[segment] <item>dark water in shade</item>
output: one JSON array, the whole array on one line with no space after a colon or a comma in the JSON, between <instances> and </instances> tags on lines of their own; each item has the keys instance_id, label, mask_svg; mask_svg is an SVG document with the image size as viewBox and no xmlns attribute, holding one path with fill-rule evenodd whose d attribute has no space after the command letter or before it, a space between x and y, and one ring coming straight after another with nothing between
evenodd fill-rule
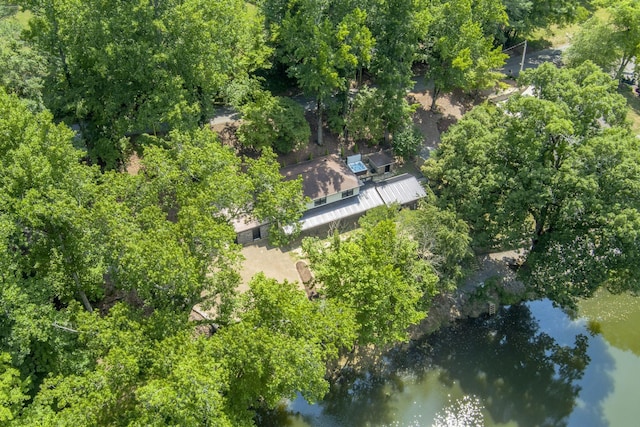
<instances>
[{"instance_id":1,"label":"dark water in shade","mask_svg":"<svg viewBox=\"0 0 640 427\"><path fill-rule=\"evenodd\" d=\"M602 293L580 305L579 318L573 319L546 300L503 308L495 317L463 321L454 326L413 344L409 350L392 354L388 358L384 375L365 374L327 396L324 401L311 406L300 397L270 419L265 419L263 425L306 427L329 426L359 427L364 426L503 426L640 427L640 298Z\"/></svg>"}]
</instances>

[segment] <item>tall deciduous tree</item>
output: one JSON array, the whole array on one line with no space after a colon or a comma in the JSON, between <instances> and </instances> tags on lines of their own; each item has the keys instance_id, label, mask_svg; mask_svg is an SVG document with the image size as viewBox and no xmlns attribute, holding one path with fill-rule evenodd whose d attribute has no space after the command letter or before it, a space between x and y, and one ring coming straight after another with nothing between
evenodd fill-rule
<instances>
[{"instance_id":1,"label":"tall deciduous tree","mask_svg":"<svg viewBox=\"0 0 640 427\"><path fill-rule=\"evenodd\" d=\"M406 96L407 91L412 88L414 83L411 79L413 75L412 66L421 37L429 26L432 19L430 11L425 2L410 0L371 0L367 8L371 30L376 42L375 51L369 68L378 89L379 100L382 104L381 109L372 114L379 114L384 124L385 137L405 127L409 122L411 114L414 110L407 105Z\"/></svg>"},{"instance_id":2,"label":"tall deciduous tree","mask_svg":"<svg viewBox=\"0 0 640 427\"><path fill-rule=\"evenodd\" d=\"M592 64L586 63L575 69L558 69L549 63L524 75L524 82L534 85L534 97L513 97L502 107L483 106L475 109L448 132L435 156L427 162L424 171L442 204L454 210L470 224L476 245L487 247L525 247L530 251L520 274L532 287L562 304L571 304L575 297L591 295L601 284L615 290L639 288L637 269L640 250L636 242L637 222L640 217L640 144L624 125L625 109L624 99L615 93L616 83Z\"/></svg>"},{"instance_id":3,"label":"tall deciduous tree","mask_svg":"<svg viewBox=\"0 0 640 427\"><path fill-rule=\"evenodd\" d=\"M328 390L328 384L325 379L326 361L337 358L339 350L351 348L356 337L356 326L352 312L339 301L309 301L305 293L286 281L281 284L260 274L251 280L249 293L245 296L240 322L222 330L213 338L214 357L223 362L229 371L229 390L226 397L238 420L249 415L247 408L273 408L283 397L292 398L300 391L308 401L315 401L323 397Z\"/></svg>"},{"instance_id":4,"label":"tall deciduous tree","mask_svg":"<svg viewBox=\"0 0 640 427\"><path fill-rule=\"evenodd\" d=\"M259 149L270 147L279 153L286 154L308 142L311 134L310 128L304 116L304 108L295 101L289 98L275 97L267 93L260 93L255 100L246 104L241 107L243 118L238 130L238 136L242 144Z\"/></svg>"},{"instance_id":5,"label":"tall deciduous tree","mask_svg":"<svg viewBox=\"0 0 640 427\"><path fill-rule=\"evenodd\" d=\"M395 222L391 219L385 219L369 221L365 218L362 230L343 242L337 235L327 249L319 241L305 240L302 245L310 259L317 280L321 285L322 293L330 300L340 301L353 310L359 330L358 343L362 345L372 344L385 345L407 339L407 328L425 317L429 302L436 293L437 278L431 266L425 261L418 259L417 244L398 232Z\"/></svg>"},{"instance_id":6,"label":"tall deciduous tree","mask_svg":"<svg viewBox=\"0 0 640 427\"><path fill-rule=\"evenodd\" d=\"M468 223L456 217L453 211L438 208L433 197L429 199L421 202L416 210L402 210L399 215L399 222L401 229L405 230L417 243L420 256L429 261L438 275L442 287L455 288L465 276L465 271L469 266L472 260L471 240Z\"/></svg>"},{"instance_id":7,"label":"tall deciduous tree","mask_svg":"<svg viewBox=\"0 0 640 427\"><path fill-rule=\"evenodd\" d=\"M427 54L428 71L426 76L433 80L434 86L431 109L435 109L438 96L444 92L449 92L454 89L471 90L480 90L495 86L503 75L495 70L503 65L507 55L501 52L501 46L494 47L493 30L495 24L506 23L507 17L500 2L494 1L475 2L470 0L456 0L454 1L438 2L433 7L434 18L426 37L430 49Z\"/></svg>"},{"instance_id":8,"label":"tall deciduous tree","mask_svg":"<svg viewBox=\"0 0 640 427\"><path fill-rule=\"evenodd\" d=\"M186 407L202 403L183 384L201 381L204 387L218 386L207 400L215 404L228 379L213 361L209 366L214 374L208 384L202 371L188 372L198 350L189 350L189 360L177 357L165 363L183 367L167 376L166 369L152 367L159 355L169 351L181 352L177 342L173 347L164 341L176 334L191 336L193 326L186 324L188 313L196 303L215 307L217 325L225 325L234 317L239 251L230 219L251 211L260 218L283 222L300 214L302 195L300 181L283 182L272 152L265 150L265 157L243 163L231 150L222 146L210 130L171 133L170 148L149 147L139 175L104 173L80 162L81 153L71 146L72 132L66 126L53 124L49 112L34 114L18 98L0 91L0 318L0 354L10 354L10 367L3 356L1 363L7 374L0 391L11 393L11 405L4 417L14 416L24 393L33 396L42 388L30 409L24 412L25 423L100 425L145 420L138 398L168 417L167 401L153 395L156 389L179 397L185 402L170 420L187 424L196 417L215 417L216 407L198 408L203 414L191 416ZM148 421L162 423L152 416Z\"/></svg>"},{"instance_id":9,"label":"tall deciduous tree","mask_svg":"<svg viewBox=\"0 0 640 427\"><path fill-rule=\"evenodd\" d=\"M44 378L50 373L68 372L75 364L85 363L82 357L68 350L77 346L77 334L67 332L64 327L73 316L73 311L66 308L80 302L88 312L94 310L95 302L104 296L103 277L102 248L95 244L96 233L93 226L92 207L97 197L96 170L79 163L81 153L71 147L72 132L66 126L54 124L48 112L34 113L14 95L8 95L0 88L0 271L0 353L10 353L12 365L20 371L20 380L31 397Z\"/></svg>"},{"instance_id":10,"label":"tall deciduous tree","mask_svg":"<svg viewBox=\"0 0 640 427\"><path fill-rule=\"evenodd\" d=\"M626 0L622 1L608 2L608 6L605 10L609 13L606 19L602 19L596 16L592 17L576 35L566 53L566 58L569 66L575 66L587 60L594 62L617 79L622 79L626 67L640 56L640 0Z\"/></svg>"},{"instance_id":11,"label":"tall deciduous tree","mask_svg":"<svg viewBox=\"0 0 640 427\"><path fill-rule=\"evenodd\" d=\"M161 133L170 128L186 128L207 121L212 112L214 102L225 98L225 89L231 82L246 81L250 72L264 65L269 52L263 42L262 19L241 0L226 0L211 2L200 0L151 2L143 0L121 3L116 2L65 0L26 0L21 3L35 14L31 24L31 34L51 60L50 82L47 86L47 105L57 117L80 122L85 126L84 135L94 158L111 167L119 161L126 144L120 139L138 133Z\"/></svg>"},{"instance_id":12,"label":"tall deciduous tree","mask_svg":"<svg viewBox=\"0 0 640 427\"><path fill-rule=\"evenodd\" d=\"M252 184L251 201L248 214L260 220L270 223L269 236L270 242L275 245L283 245L288 243L299 235L301 225L299 220L305 209L307 199L303 196L301 176L293 180L283 181L283 176L279 173L277 159L273 151L266 149L258 159L248 159L247 164L247 175Z\"/></svg>"},{"instance_id":13,"label":"tall deciduous tree","mask_svg":"<svg viewBox=\"0 0 640 427\"><path fill-rule=\"evenodd\" d=\"M3 86L8 93L13 93L26 100L33 111L40 111L43 107L42 95L44 79L46 72L46 59L36 51L22 36L22 26L15 17L16 7L11 10L5 6L0 6L0 86Z\"/></svg>"},{"instance_id":14,"label":"tall deciduous tree","mask_svg":"<svg viewBox=\"0 0 640 427\"><path fill-rule=\"evenodd\" d=\"M277 40L282 49L280 60L288 66L288 74L296 79L305 93L315 98L317 102L317 144L323 145L322 107L325 101L338 91L345 91L348 87L348 82L358 68L367 63L370 58L373 42L368 28L365 24L366 14L357 8L343 16L335 17L330 14L330 2L319 0L295 0L290 3L280 26Z\"/></svg>"}]
</instances>

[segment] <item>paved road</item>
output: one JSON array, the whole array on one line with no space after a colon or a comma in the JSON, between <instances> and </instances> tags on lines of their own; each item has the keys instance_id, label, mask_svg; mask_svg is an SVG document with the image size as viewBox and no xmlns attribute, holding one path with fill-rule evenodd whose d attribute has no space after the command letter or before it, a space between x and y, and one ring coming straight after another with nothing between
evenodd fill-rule
<instances>
[{"instance_id":1,"label":"paved road","mask_svg":"<svg viewBox=\"0 0 640 427\"><path fill-rule=\"evenodd\" d=\"M527 51L525 55L524 70L536 68L545 62L552 62L557 65L562 64L562 54L570 45L563 45L556 48L545 49L533 52ZM522 60L522 51L518 52L512 52L512 54L507 60L502 70L507 76L517 77L520 71Z\"/></svg>"}]
</instances>

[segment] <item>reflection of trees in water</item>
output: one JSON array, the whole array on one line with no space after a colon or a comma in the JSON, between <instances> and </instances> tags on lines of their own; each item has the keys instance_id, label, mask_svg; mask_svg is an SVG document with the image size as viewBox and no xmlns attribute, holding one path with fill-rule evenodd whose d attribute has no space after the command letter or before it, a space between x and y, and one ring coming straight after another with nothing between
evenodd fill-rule
<instances>
[{"instance_id":1,"label":"reflection of trees in water","mask_svg":"<svg viewBox=\"0 0 640 427\"><path fill-rule=\"evenodd\" d=\"M345 379L339 384L334 385L328 395L321 404L325 412L335 417L340 426L352 426L357 427L375 425L388 425L394 422L395 418L391 405L392 396L402 390L402 382L397 376L395 372L375 373L368 371L356 373L352 372L349 379Z\"/></svg>"},{"instance_id":2,"label":"reflection of trees in water","mask_svg":"<svg viewBox=\"0 0 640 427\"><path fill-rule=\"evenodd\" d=\"M530 310L525 305L516 305L502 311L500 315L489 319L478 319L460 324L453 328L436 334L427 340L433 344L432 361L444 370L442 381L448 382L457 381L465 393L481 396L487 410L496 422L516 421L520 426L564 426L572 411L580 388L577 384L590 360L587 355L588 339L584 334L576 335L574 347L558 345L552 337L539 331L538 323L532 318Z\"/></svg>"},{"instance_id":3,"label":"reflection of trees in water","mask_svg":"<svg viewBox=\"0 0 640 427\"><path fill-rule=\"evenodd\" d=\"M435 368L442 369L441 381L449 385L457 382L465 394L479 396L484 406L496 423L515 421L520 427L537 426L564 426L574 407L580 388L577 384L590 361L587 355L588 339L584 334L576 334L574 346L560 346L550 335L539 331L539 326L527 306L514 305L491 318L475 319L462 322L451 328L445 329L411 345L409 349L396 349L387 355L388 363L378 370L354 373L336 384L320 405L329 417L314 425L348 426L389 425L396 421L394 398L403 391L403 378L409 376L419 381ZM260 425L288 425L289 419L272 423L277 415L273 412L270 419Z\"/></svg>"},{"instance_id":4,"label":"reflection of trees in water","mask_svg":"<svg viewBox=\"0 0 640 427\"><path fill-rule=\"evenodd\" d=\"M524 305L513 305L491 318L472 319L443 330L413 344L409 350L396 350L390 353L388 364L382 373L363 373L354 380L334 389L322 404L324 410L340 419L340 425L360 426L393 423L393 403L389 397L403 389L402 378L408 375L419 380L436 367L442 370L441 381L448 384L458 383L465 394L480 396L484 406L496 423L515 421L519 426L564 426L574 407L580 388L577 384L590 361L587 354L588 338L582 334L576 335L574 346L561 346L550 336L540 330L528 307Z\"/></svg>"}]
</instances>

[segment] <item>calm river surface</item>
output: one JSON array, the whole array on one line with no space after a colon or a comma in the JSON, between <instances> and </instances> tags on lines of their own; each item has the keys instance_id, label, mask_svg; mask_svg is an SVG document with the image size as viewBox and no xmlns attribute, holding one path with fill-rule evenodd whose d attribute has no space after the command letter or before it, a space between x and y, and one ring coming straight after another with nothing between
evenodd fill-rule
<instances>
[{"instance_id":1,"label":"calm river surface","mask_svg":"<svg viewBox=\"0 0 640 427\"><path fill-rule=\"evenodd\" d=\"M265 425L305 427L330 426L564 426L587 427L592 426L635 427L640 425L640 298L602 293L580 305L579 318L573 319L547 301L539 301L503 308L495 317L464 321L414 344L408 351L399 352L389 356L383 376L367 374L331 394L320 404L310 405L300 398L290 404L287 412L283 412L266 421Z\"/></svg>"}]
</instances>

